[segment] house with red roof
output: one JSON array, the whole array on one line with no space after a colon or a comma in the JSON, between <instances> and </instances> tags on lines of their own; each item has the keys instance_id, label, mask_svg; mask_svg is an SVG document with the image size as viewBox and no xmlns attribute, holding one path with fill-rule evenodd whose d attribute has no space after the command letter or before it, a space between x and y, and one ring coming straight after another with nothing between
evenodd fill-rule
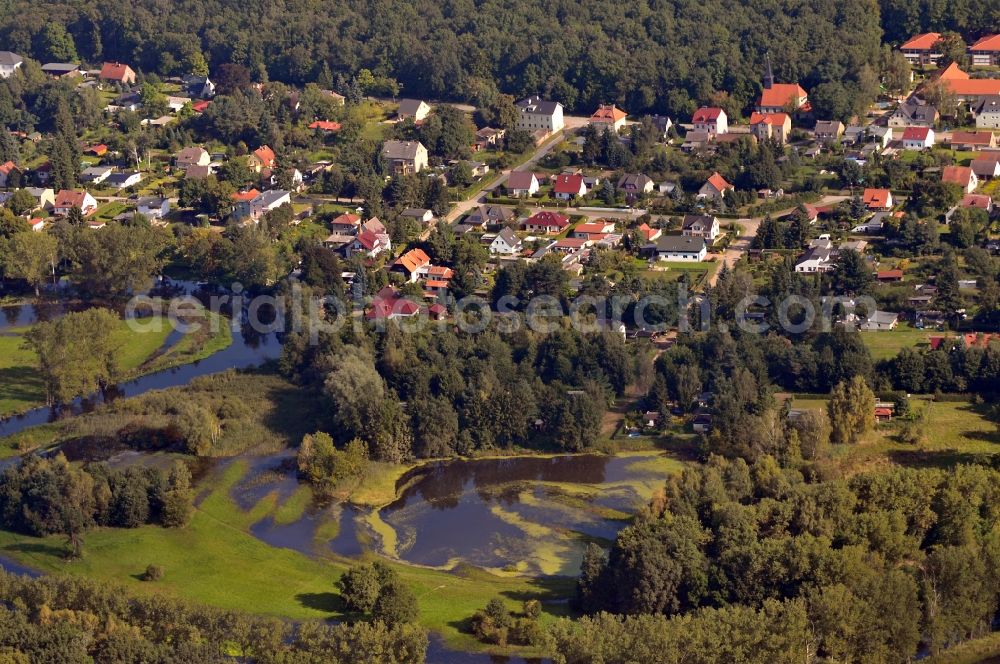
<instances>
[{"instance_id":1,"label":"house with red roof","mask_svg":"<svg viewBox=\"0 0 1000 664\"><path fill-rule=\"evenodd\" d=\"M569 218L555 212L547 211L541 211L526 219L524 223L524 227L526 231L548 234L555 234L560 232L566 228L569 224Z\"/></svg>"},{"instance_id":2,"label":"house with red roof","mask_svg":"<svg viewBox=\"0 0 1000 664\"><path fill-rule=\"evenodd\" d=\"M578 224L572 231L572 236L576 238L595 240L603 239L607 235L615 231L615 226L614 222L601 220L601 221L582 223Z\"/></svg>"},{"instance_id":3,"label":"house with red roof","mask_svg":"<svg viewBox=\"0 0 1000 664\"><path fill-rule=\"evenodd\" d=\"M261 192L255 188L251 188L250 190L239 192L235 192L231 195L231 199L236 203L248 203L258 197Z\"/></svg>"},{"instance_id":4,"label":"house with red roof","mask_svg":"<svg viewBox=\"0 0 1000 664\"><path fill-rule=\"evenodd\" d=\"M791 119L787 113L763 113L753 112L750 118L750 125L751 131L760 141L769 140L775 140L779 145L783 145L787 142L791 129Z\"/></svg>"},{"instance_id":5,"label":"house with red roof","mask_svg":"<svg viewBox=\"0 0 1000 664\"><path fill-rule=\"evenodd\" d=\"M946 166L942 169L942 182L950 183L958 185L964 193L970 193L974 191L978 185L978 179L976 175L970 167L950 165Z\"/></svg>"},{"instance_id":6,"label":"house with red roof","mask_svg":"<svg viewBox=\"0 0 1000 664\"><path fill-rule=\"evenodd\" d=\"M647 223L643 222L637 229L642 238L648 242L652 242L659 238L662 234L662 229L650 227Z\"/></svg>"},{"instance_id":7,"label":"house with red roof","mask_svg":"<svg viewBox=\"0 0 1000 664\"><path fill-rule=\"evenodd\" d=\"M862 199L868 209L874 211L885 211L889 210L893 207L894 203L890 189L870 188L866 188L863 193Z\"/></svg>"},{"instance_id":8,"label":"house with red roof","mask_svg":"<svg viewBox=\"0 0 1000 664\"><path fill-rule=\"evenodd\" d=\"M200 100L202 101L193 102L191 107L193 111L199 113L203 113L208 107L212 102L209 100Z\"/></svg>"},{"instance_id":9,"label":"house with red roof","mask_svg":"<svg viewBox=\"0 0 1000 664\"><path fill-rule=\"evenodd\" d=\"M128 65L116 62L112 63L104 62L98 78L102 81L117 83L124 85L134 85L136 81L136 74Z\"/></svg>"},{"instance_id":10,"label":"house with red roof","mask_svg":"<svg viewBox=\"0 0 1000 664\"><path fill-rule=\"evenodd\" d=\"M84 154L88 154L99 157L103 157L108 153L109 149L107 145L103 144L97 144L95 145L88 146L83 150Z\"/></svg>"},{"instance_id":11,"label":"house with red roof","mask_svg":"<svg viewBox=\"0 0 1000 664\"><path fill-rule=\"evenodd\" d=\"M589 123L599 129L608 127L611 131L616 132L623 128L628 114L623 110L618 108L613 104L608 105L600 105L596 111L590 116Z\"/></svg>"},{"instance_id":12,"label":"house with red roof","mask_svg":"<svg viewBox=\"0 0 1000 664\"><path fill-rule=\"evenodd\" d=\"M721 202L724 196L724 192L728 190L734 190L735 188L732 184L728 183L722 175L715 171L701 187L697 195L698 199L711 199L716 202Z\"/></svg>"},{"instance_id":13,"label":"house with red roof","mask_svg":"<svg viewBox=\"0 0 1000 664\"><path fill-rule=\"evenodd\" d=\"M917 150L923 150L932 147L935 143L935 134L933 129L929 127L906 127L903 132L902 141L904 149Z\"/></svg>"},{"instance_id":14,"label":"house with red roof","mask_svg":"<svg viewBox=\"0 0 1000 664\"><path fill-rule=\"evenodd\" d=\"M968 51L970 56L972 66L1000 66L1000 35L990 35L980 39L969 47Z\"/></svg>"},{"instance_id":15,"label":"house with red roof","mask_svg":"<svg viewBox=\"0 0 1000 664\"><path fill-rule=\"evenodd\" d=\"M776 83L771 67L770 59L768 57L766 71L763 81L763 88L755 110L759 113L780 113L790 111L794 113L800 112L807 113L811 111L806 91L797 83Z\"/></svg>"},{"instance_id":16,"label":"house with red roof","mask_svg":"<svg viewBox=\"0 0 1000 664\"><path fill-rule=\"evenodd\" d=\"M694 114L692 118L693 131L702 131L717 135L728 133L728 116L722 108L714 107L700 107Z\"/></svg>"},{"instance_id":17,"label":"house with red roof","mask_svg":"<svg viewBox=\"0 0 1000 664\"><path fill-rule=\"evenodd\" d=\"M993 211L993 205L991 197L989 195L968 193L961 199L960 206L966 208L981 209L989 213Z\"/></svg>"},{"instance_id":18,"label":"house with red roof","mask_svg":"<svg viewBox=\"0 0 1000 664\"><path fill-rule=\"evenodd\" d=\"M387 235L375 232L366 228L362 228L351 243L347 247L346 251L348 256L360 253L369 258L374 258L391 248L391 244Z\"/></svg>"},{"instance_id":19,"label":"house with red roof","mask_svg":"<svg viewBox=\"0 0 1000 664\"><path fill-rule=\"evenodd\" d=\"M990 131L953 131L951 137L950 144L952 149L962 151L979 151L985 149L995 149L997 146L997 141L996 134Z\"/></svg>"},{"instance_id":20,"label":"house with red roof","mask_svg":"<svg viewBox=\"0 0 1000 664\"><path fill-rule=\"evenodd\" d=\"M560 174L555 179L553 186L554 195L559 199L568 200L586 195L587 191L587 187L582 174Z\"/></svg>"},{"instance_id":21,"label":"house with red roof","mask_svg":"<svg viewBox=\"0 0 1000 664\"><path fill-rule=\"evenodd\" d=\"M273 150L268 145L263 145L255 150L248 156L247 161L249 168L255 172L259 173L264 169L273 169L276 164L276 156Z\"/></svg>"},{"instance_id":22,"label":"house with red roof","mask_svg":"<svg viewBox=\"0 0 1000 664\"><path fill-rule=\"evenodd\" d=\"M888 270L876 271L876 280L883 283L889 283L902 281L904 274L901 269L892 269Z\"/></svg>"},{"instance_id":23,"label":"house with red roof","mask_svg":"<svg viewBox=\"0 0 1000 664\"><path fill-rule=\"evenodd\" d=\"M331 133L340 131L341 126L338 122L323 120L316 120L309 125L310 129L318 130Z\"/></svg>"},{"instance_id":24,"label":"house with red roof","mask_svg":"<svg viewBox=\"0 0 1000 664\"><path fill-rule=\"evenodd\" d=\"M925 65L936 64L941 59L942 55L938 47L941 37L940 33L933 32L920 34L913 37L900 46L900 50L908 62L912 65Z\"/></svg>"},{"instance_id":25,"label":"house with red roof","mask_svg":"<svg viewBox=\"0 0 1000 664\"><path fill-rule=\"evenodd\" d=\"M53 208L53 213L58 216L63 216L68 214L74 207L79 208L85 216L94 213L98 207L96 199L86 191L64 190L60 190L56 196Z\"/></svg>"},{"instance_id":26,"label":"house with red roof","mask_svg":"<svg viewBox=\"0 0 1000 664\"><path fill-rule=\"evenodd\" d=\"M16 176L21 172L13 161L8 161L0 165L0 188L5 188L9 186L16 186L9 183L13 180L16 180Z\"/></svg>"},{"instance_id":27,"label":"house with red roof","mask_svg":"<svg viewBox=\"0 0 1000 664\"><path fill-rule=\"evenodd\" d=\"M374 296L369 310L366 314L366 318L370 320L393 320L403 318L412 318L420 313L421 307L418 303L401 296L399 292L388 284Z\"/></svg>"}]
</instances>

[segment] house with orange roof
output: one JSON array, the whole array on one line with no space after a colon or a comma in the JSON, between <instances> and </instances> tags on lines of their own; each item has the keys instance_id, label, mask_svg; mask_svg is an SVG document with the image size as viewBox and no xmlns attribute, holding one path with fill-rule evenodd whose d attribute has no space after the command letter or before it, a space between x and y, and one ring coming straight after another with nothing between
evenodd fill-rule
<instances>
[{"instance_id":1,"label":"house with orange roof","mask_svg":"<svg viewBox=\"0 0 1000 664\"><path fill-rule=\"evenodd\" d=\"M935 76L933 80L939 81L958 101L973 104L989 97L1000 95L1000 79L988 78L981 78L973 79L954 62Z\"/></svg>"},{"instance_id":2,"label":"house with orange roof","mask_svg":"<svg viewBox=\"0 0 1000 664\"><path fill-rule=\"evenodd\" d=\"M946 166L942 169L942 182L944 182L958 185L964 193L972 193L978 185L978 179L971 167L950 165Z\"/></svg>"},{"instance_id":3,"label":"house with orange roof","mask_svg":"<svg viewBox=\"0 0 1000 664\"><path fill-rule=\"evenodd\" d=\"M124 85L134 85L136 81L136 73L128 65L116 62L112 63L104 62L98 78L102 81L117 83Z\"/></svg>"},{"instance_id":4,"label":"house with orange roof","mask_svg":"<svg viewBox=\"0 0 1000 664\"><path fill-rule=\"evenodd\" d=\"M885 211L889 210L893 207L894 203L890 189L872 188L865 188L862 199L868 209L874 211Z\"/></svg>"},{"instance_id":5,"label":"house with orange roof","mask_svg":"<svg viewBox=\"0 0 1000 664\"><path fill-rule=\"evenodd\" d=\"M397 259L391 267L391 271L401 274L410 282L416 282L420 270L430 265L431 261L429 256L420 248L415 248L406 252Z\"/></svg>"},{"instance_id":6,"label":"house with orange roof","mask_svg":"<svg viewBox=\"0 0 1000 664\"><path fill-rule=\"evenodd\" d=\"M591 115L589 121L591 125L599 128L606 127L616 132L623 128L627 117L627 113L621 109L617 108L613 103L609 105L600 105L596 111Z\"/></svg>"},{"instance_id":7,"label":"house with orange roof","mask_svg":"<svg viewBox=\"0 0 1000 664\"><path fill-rule=\"evenodd\" d=\"M636 229L646 242L656 241L662 234L662 230L659 228L652 228L645 222Z\"/></svg>"},{"instance_id":8,"label":"house with orange roof","mask_svg":"<svg viewBox=\"0 0 1000 664\"><path fill-rule=\"evenodd\" d=\"M5 188L12 185L10 184L12 180L15 180L20 171L13 161L8 161L0 165L0 188Z\"/></svg>"},{"instance_id":9,"label":"house with orange roof","mask_svg":"<svg viewBox=\"0 0 1000 664\"><path fill-rule=\"evenodd\" d=\"M753 112L750 121L751 132L761 141L768 140L775 140L779 145L783 145L787 142L791 129L791 120L789 115L783 112L773 113L765 113Z\"/></svg>"},{"instance_id":10,"label":"house with orange roof","mask_svg":"<svg viewBox=\"0 0 1000 664\"><path fill-rule=\"evenodd\" d=\"M736 188L731 184L718 172L714 172L701 187L697 195L698 199L711 199L716 202L721 202L724 196L724 192L728 190L733 190Z\"/></svg>"},{"instance_id":11,"label":"house with orange roof","mask_svg":"<svg viewBox=\"0 0 1000 664\"><path fill-rule=\"evenodd\" d=\"M241 192L235 192L231 195L231 199L236 203L248 203L261 194L255 187L249 190Z\"/></svg>"},{"instance_id":12,"label":"house with orange roof","mask_svg":"<svg viewBox=\"0 0 1000 664\"><path fill-rule=\"evenodd\" d=\"M770 114L783 112L787 110L806 112L811 110L806 91L797 83L788 84L774 83L771 87L763 89L756 108L758 113Z\"/></svg>"},{"instance_id":13,"label":"house with orange roof","mask_svg":"<svg viewBox=\"0 0 1000 664\"><path fill-rule=\"evenodd\" d=\"M1000 35L996 35L985 36L970 46L968 50L972 66L1000 66Z\"/></svg>"},{"instance_id":14,"label":"house with orange roof","mask_svg":"<svg viewBox=\"0 0 1000 664\"><path fill-rule=\"evenodd\" d=\"M309 129L319 130L325 132L331 132L329 133L340 131L341 126L338 122L323 120L316 120L309 125Z\"/></svg>"},{"instance_id":15,"label":"house with orange roof","mask_svg":"<svg viewBox=\"0 0 1000 664\"><path fill-rule=\"evenodd\" d=\"M908 62L912 65L925 65L936 64L942 58L942 54L937 46L940 41L941 37L940 33L933 32L920 34L915 36L900 46L900 50Z\"/></svg>"},{"instance_id":16,"label":"house with orange roof","mask_svg":"<svg viewBox=\"0 0 1000 664\"><path fill-rule=\"evenodd\" d=\"M714 107L701 107L696 111L692 117L693 131L702 131L717 135L728 133L728 116L722 108Z\"/></svg>"},{"instance_id":17,"label":"house with orange roof","mask_svg":"<svg viewBox=\"0 0 1000 664\"><path fill-rule=\"evenodd\" d=\"M614 222L601 220L593 222L580 223L573 229L572 236L578 238L596 240L602 239L607 235L615 231L615 226Z\"/></svg>"},{"instance_id":18,"label":"house with orange roof","mask_svg":"<svg viewBox=\"0 0 1000 664\"><path fill-rule=\"evenodd\" d=\"M268 145L263 145L255 150L248 156L247 163L250 169L259 174L264 169L273 169L276 164L276 156L273 150Z\"/></svg>"}]
</instances>

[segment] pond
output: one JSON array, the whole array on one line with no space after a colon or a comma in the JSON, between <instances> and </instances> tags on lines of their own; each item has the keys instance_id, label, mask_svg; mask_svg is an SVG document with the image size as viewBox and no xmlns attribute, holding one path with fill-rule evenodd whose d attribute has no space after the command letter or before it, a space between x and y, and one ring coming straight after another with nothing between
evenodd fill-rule
<instances>
[{"instance_id":1,"label":"pond","mask_svg":"<svg viewBox=\"0 0 1000 664\"><path fill-rule=\"evenodd\" d=\"M610 542L635 510L644 504L678 463L658 452L636 452L617 455L574 455L496 458L427 463L400 479L398 499L378 511L343 505L310 506L295 521L276 523L271 513L253 525L251 533L272 546L293 549L309 555L333 554L351 559L368 550L414 564L447 569L462 563L498 572L534 575L576 575L588 541ZM285 454L250 459L249 471L231 490L232 499L246 511L265 498L274 500L275 510L295 492L295 471Z\"/></svg>"},{"instance_id":2,"label":"pond","mask_svg":"<svg viewBox=\"0 0 1000 664\"><path fill-rule=\"evenodd\" d=\"M48 407L42 407L0 420L0 437L8 436L64 416L86 412L102 401L141 395L149 391L182 386L199 377L232 369L244 369L258 366L269 360L280 357L282 348L280 341L274 333L263 335L256 332L247 325L241 324L233 331L232 342L228 347L202 360L147 375L109 388L85 399L78 399L57 411ZM72 309L59 304L0 307L0 331L58 317ZM190 282L163 282L154 294L184 295L189 294L199 295L198 285ZM164 350L179 341L180 333L174 332L165 340Z\"/></svg>"}]
</instances>

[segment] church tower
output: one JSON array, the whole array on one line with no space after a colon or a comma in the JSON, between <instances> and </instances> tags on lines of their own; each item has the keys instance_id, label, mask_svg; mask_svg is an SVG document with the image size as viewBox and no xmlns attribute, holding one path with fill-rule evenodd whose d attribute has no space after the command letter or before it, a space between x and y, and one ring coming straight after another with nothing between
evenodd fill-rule
<instances>
[{"instance_id":1,"label":"church tower","mask_svg":"<svg viewBox=\"0 0 1000 664\"><path fill-rule=\"evenodd\" d=\"M774 79L769 53L767 53L765 57L766 59L766 70L765 75L763 81L763 89L771 89L774 84Z\"/></svg>"}]
</instances>

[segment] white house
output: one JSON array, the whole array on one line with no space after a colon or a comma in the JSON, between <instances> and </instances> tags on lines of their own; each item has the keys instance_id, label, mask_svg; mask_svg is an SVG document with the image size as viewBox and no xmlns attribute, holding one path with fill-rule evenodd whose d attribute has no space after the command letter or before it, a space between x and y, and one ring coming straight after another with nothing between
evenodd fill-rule
<instances>
[{"instance_id":1,"label":"white house","mask_svg":"<svg viewBox=\"0 0 1000 664\"><path fill-rule=\"evenodd\" d=\"M727 115L723 109L715 107L701 107L693 114L692 121L695 131L702 131L717 135L728 133L728 120Z\"/></svg>"},{"instance_id":2,"label":"white house","mask_svg":"<svg viewBox=\"0 0 1000 664\"><path fill-rule=\"evenodd\" d=\"M713 242L720 233L720 225L717 217L710 215L685 215L683 219L682 230L683 237L699 237L704 239L709 242Z\"/></svg>"},{"instance_id":3,"label":"white house","mask_svg":"<svg viewBox=\"0 0 1000 664\"><path fill-rule=\"evenodd\" d=\"M907 127L904 131L902 139L904 149L919 150L923 150L932 147L935 143L935 134L933 129L929 127Z\"/></svg>"},{"instance_id":4,"label":"white house","mask_svg":"<svg viewBox=\"0 0 1000 664\"><path fill-rule=\"evenodd\" d=\"M249 207L250 215L254 221L261 219L266 213L272 211L285 204L291 204L290 192L282 190L269 190L264 192L249 202Z\"/></svg>"},{"instance_id":5,"label":"white house","mask_svg":"<svg viewBox=\"0 0 1000 664\"><path fill-rule=\"evenodd\" d=\"M83 170L80 175L80 182L90 182L95 184L99 184L107 180L113 172L114 169L110 166L92 166Z\"/></svg>"},{"instance_id":6,"label":"white house","mask_svg":"<svg viewBox=\"0 0 1000 664\"><path fill-rule=\"evenodd\" d=\"M86 191L64 190L60 190L56 196L53 206L53 213L56 215L67 215L75 207L80 208L84 215L88 215L94 212L97 208L97 202L95 198Z\"/></svg>"},{"instance_id":7,"label":"white house","mask_svg":"<svg viewBox=\"0 0 1000 664\"><path fill-rule=\"evenodd\" d=\"M124 172L120 173L113 173L107 177L105 181L110 187L121 190L137 185L142 181L142 175L140 172Z\"/></svg>"},{"instance_id":8,"label":"white house","mask_svg":"<svg viewBox=\"0 0 1000 664\"><path fill-rule=\"evenodd\" d=\"M707 253L706 243L703 238L670 235L660 237L653 246L658 259L662 261L683 261L698 262L703 261Z\"/></svg>"},{"instance_id":9,"label":"white house","mask_svg":"<svg viewBox=\"0 0 1000 664\"><path fill-rule=\"evenodd\" d=\"M568 200L586 195L587 189L583 176L579 174L562 174L556 177L553 186L554 195L559 199Z\"/></svg>"},{"instance_id":10,"label":"white house","mask_svg":"<svg viewBox=\"0 0 1000 664\"><path fill-rule=\"evenodd\" d=\"M138 199L137 204L137 212L151 220L159 220L164 218L169 214L170 208L170 203L168 199L164 197L143 197Z\"/></svg>"},{"instance_id":11,"label":"white house","mask_svg":"<svg viewBox=\"0 0 1000 664\"><path fill-rule=\"evenodd\" d=\"M420 122L425 119L431 111L431 106L422 100L408 99L401 99L399 105L397 112L397 116L400 120L411 119L415 122Z\"/></svg>"},{"instance_id":12,"label":"white house","mask_svg":"<svg viewBox=\"0 0 1000 664\"><path fill-rule=\"evenodd\" d=\"M835 267L835 262L833 258L833 249L829 246L813 246L804 254L800 257L795 266L795 271L799 273L831 272Z\"/></svg>"},{"instance_id":13,"label":"white house","mask_svg":"<svg viewBox=\"0 0 1000 664\"><path fill-rule=\"evenodd\" d=\"M522 249L522 242L518 236L509 228L503 228L493 239L489 246L489 250L491 254L507 255L514 255L520 253Z\"/></svg>"},{"instance_id":14,"label":"white house","mask_svg":"<svg viewBox=\"0 0 1000 664\"><path fill-rule=\"evenodd\" d=\"M564 126L563 107L561 103L543 100L536 95L517 102L516 105L520 113L517 123L517 129L533 133L540 129L550 133L554 133L562 130Z\"/></svg>"},{"instance_id":15,"label":"white house","mask_svg":"<svg viewBox=\"0 0 1000 664\"><path fill-rule=\"evenodd\" d=\"M512 196L517 197L529 197L537 194L540 185L538 179L534 173L525 171L512 171L509 175L505 185L508 193Z\"/></svg>"},{"instance_id":16,"label":"white house","mask_svg":"<svg viewBox=\"0 0 1000 664\"><path fill-rule=\"evenodd\" d=\"M0 78L9 78L23 63L23 58L17 54L7 51L0 51Z\"/></svg>"},{"instance_id":17,"label":"white house","mask_svg":"<svg viewBox=\"0 0 1000 664\"><path fill-rule=\"evenodd\" d=\"M996 129L1000 128L1000 96L990 96L982 99L976 104L972 105L977 128L992 129Z\"/></svg>"},{"instance_id":18,"label":"white house","mask_svg":"<svg viewBox=\"0 0 1000 664\"><path fill-rule=\"evenodd\" d=\"M720 203L724 196L724 192L728 190L734 190L734 187L717 172L715 172L708 179L698 192L697 198L702 199L708 198Z\"/></svg>"}]
</instances>

